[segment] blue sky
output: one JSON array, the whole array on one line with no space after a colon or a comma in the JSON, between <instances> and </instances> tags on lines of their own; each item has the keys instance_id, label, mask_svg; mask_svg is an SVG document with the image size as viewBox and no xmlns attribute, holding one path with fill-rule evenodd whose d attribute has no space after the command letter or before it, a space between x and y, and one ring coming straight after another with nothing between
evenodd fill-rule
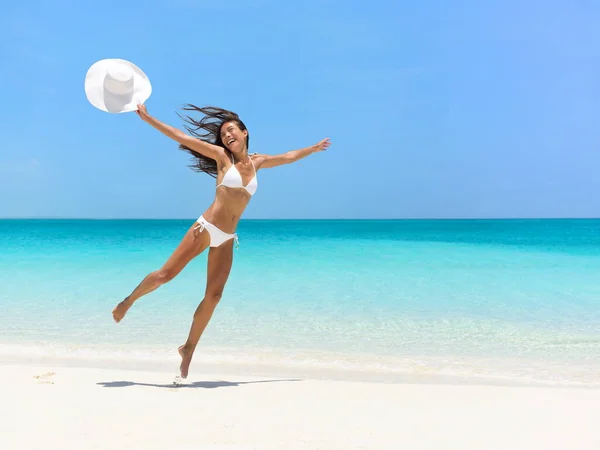
<instances>
[{"instance_id":1,"label":"blue sky","mask_svg":"<svg viewBox=\"0 0 600 450\"><path fill-rule=\"evenodd\" d=\"M269 0L214 2L175 0L170 4L150 1L46 2L11 2L0 15L0 120L0 217L197 218L209 205L214 197L215 179L187 168L188 158L176 144L139 120L134 113L113 115L96 110L87 101L83 87L86 70L97 60L110 57L127 58L141 67L151 79L154 92L146 104L150 113L171 125L182 126L175 112L185 103L220 106L238 112L251 131L251 152L277 153L310 145L327 136L332 139L331 149L291 165L259 172L259 188L244 218L449 218L496 217L600 217L600 121L600 5L592 0L483 2L477 1L320 1L286 2Z\"/></svg>"}]
</instances>

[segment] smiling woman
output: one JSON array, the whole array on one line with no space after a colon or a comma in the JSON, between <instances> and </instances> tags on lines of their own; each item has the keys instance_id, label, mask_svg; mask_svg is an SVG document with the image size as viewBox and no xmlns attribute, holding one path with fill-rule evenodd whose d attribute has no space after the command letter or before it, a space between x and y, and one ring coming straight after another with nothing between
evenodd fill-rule
<instances>
[{"instance_id":1,"label":"smiling woman","mask_svg":"<svg viewBox=\"0 0 600 450\"><path fill-rule=\"evenodd\" d=\"M216 107L207 107L201 108L189 104L182 108L186 111L192 111L201 113L205 116L199 121L194 120L191 116L187 116L184 118L186 130L193 136L199 139L213 143L218 146L225 147L224 138L228 147L237 140L240 146L245 139L246 149L249 149L249 133L245 125L236 113ZM192 155L193 159L192 169L200 172L204 172L214 177L217 177L217 164L216 160L203 154L183 143L180 143L179 148L188 152ZM222 126L227 123L227 127Z\"/></svg>"},{"instance_id":2,"label":"smiling woman","mask_svg":"<svg viewBox=\"0 0 600 450\"><path fill-rule=\"evenodd\" d=\"M179 353L182 358L180 368L181 377L186 379L194 351L220 300L231 269L233 258L233 242L237 242L236 228L245 209L258 187L257 171L263 168L270 168L297 161L313 153L326 150L330 144L328 137L312 146L276 155L254 154L250 156L248 152L249 132L236 113L216 107L199 108L193 105L187 105L184 110L202 113L204 116L199 122L188 116L185 120L188 134L162 122L151 116L144 105L138 104L136 112L142 120L179 143L179 148L190 153L194 159L191 169L214 176L217 182L215 199L205 212L188 229L179 245L161 268L148 274L129 296L119 303L113 310L114 321L120 322L135 301L176 277L188 263L209 247L207 283L204 298L196 309L186 344L179 347Z\"/></svg>"}]
</instances>

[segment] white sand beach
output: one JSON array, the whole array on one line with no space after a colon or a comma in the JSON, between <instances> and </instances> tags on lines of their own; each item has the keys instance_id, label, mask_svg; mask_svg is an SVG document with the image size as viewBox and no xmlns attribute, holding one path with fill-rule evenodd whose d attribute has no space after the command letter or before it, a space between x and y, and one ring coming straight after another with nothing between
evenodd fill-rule
<instances>
[{"instance_id":1,"label":"white sand beach","mask_svg":"<svg viewBox=\"0 0 600 450\"><path fill-rule=\"evenodd\" d=\"M194 373L182 386L173 386L173 373L24 365L1 365L0 370L0 396L1 400L0 450L31 449L198 449L230 450L259 449L470 449L524 450L541 449L599 449L600 443L600 389L474 385L398 384L314 380L307 379L255 377Z\"/></svg>"}]
</instances>

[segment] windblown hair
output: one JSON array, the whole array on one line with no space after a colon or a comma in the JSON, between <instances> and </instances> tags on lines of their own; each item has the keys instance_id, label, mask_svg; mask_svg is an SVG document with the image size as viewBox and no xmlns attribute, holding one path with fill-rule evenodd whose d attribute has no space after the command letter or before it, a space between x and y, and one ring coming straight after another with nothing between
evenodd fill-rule
<instances>
[{"instance_id":1,"label":"windblown hair","mask_svg":"<svg viewBox=\"0 0 600 450\"><path fill-rule=\"evenodd\" d=\"M188 116L182 118L185 122L184 128L193 136L205 142L222 147L227 152L229 152L222 141L220 134L222 125L228 122L235 122L242 131L247 130L245 125L236 113L216 107L209 106L200 108L191 104L187 104L182 109L185 111L192 111L202 113L204 116L199 122ZM197 152L184 145L179 145L179 149L186 151L191 154L193 158L190 167L193 171L206 173L216 178L218 173L218 170L216 161ZM249 145L249 133L246 140L247 149Z\"/></svg>"}]
</instances>

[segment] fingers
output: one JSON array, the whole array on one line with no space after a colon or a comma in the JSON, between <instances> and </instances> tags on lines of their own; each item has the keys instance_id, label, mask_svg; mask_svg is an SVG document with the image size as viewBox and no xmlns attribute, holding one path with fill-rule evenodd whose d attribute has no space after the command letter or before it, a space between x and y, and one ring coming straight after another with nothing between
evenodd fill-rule
<instances>
[{"instance_id":1,"label":"fingers","mask_svg":"<svg viewBox=\"0 0 600 450\"><path fill-rule=\"evenodd\" d=\"M147 113L145 105L141 104L137 104L137 110L135 111L138 116L143 119L146 115L147 117Z\"/></svg>"},{"instance_id":2,"label":"fingers","mask_svg":"<svg viewBox=\"0 0 600 450\"><path fill-rule=\"evenodd\" d=\"M331 145L330 138L325 138L320 142L320 146L322 150L325 150Z\"/></svg>"}]
</instances>

